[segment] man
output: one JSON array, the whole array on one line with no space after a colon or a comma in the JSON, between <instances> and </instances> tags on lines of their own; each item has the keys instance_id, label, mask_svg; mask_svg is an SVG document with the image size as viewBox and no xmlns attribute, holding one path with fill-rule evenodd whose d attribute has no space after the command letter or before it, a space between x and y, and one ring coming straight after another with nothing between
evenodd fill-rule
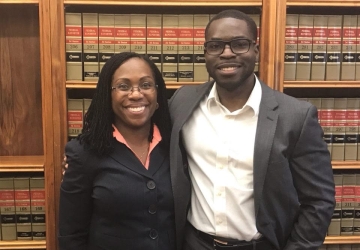
<instances>
[{"instance_id":1,"label":"man","mask_svg":"<svg viewBox=\"0 0 360 250\"><path fill-rule=\"evenodd\" d=\"M199 86L186 86L179 89L169 101L173 125L170 154L172 184L175 202L175 207L177 238L177 249L192 250L223 249L234 250L253 249L268 250L272 249L303 250L317 249L323 242L334 208L334 187L332 170L329 153L326 144L322 139L323 133L317 119L317 111L314 106L271 89L257 79L253 71L259 52L256 42L257 34L256 25L252 19L242 12L235 10L225 10L214 17L207 26L205 32L205 55L207 71L214 80Z\"/></svg>"}]
</instances>

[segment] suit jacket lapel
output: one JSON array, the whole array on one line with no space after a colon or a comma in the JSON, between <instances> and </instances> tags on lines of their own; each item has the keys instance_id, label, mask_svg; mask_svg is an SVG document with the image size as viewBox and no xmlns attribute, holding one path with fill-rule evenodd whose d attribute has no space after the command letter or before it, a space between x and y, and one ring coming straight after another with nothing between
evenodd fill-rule
<instances>
[{"instance_id":1,"label":"suit jacket lapel","mask_svg":"<svg viewBox=\"0 0 360 250\"><path fill-rule=\"evenodd\" d=\"M262 95L259 112L258 118L258 122L255 140L254 157L253 163L254 175L254 192L255 212L256 217L259 209L259 202L260 202L263 190L265 178L269 162L270 153L272 147L277 124L278 114L276 110L278 104L273 94L273 90L263 83L261 83L262 91Z\"/></svg>"}]
</instances>

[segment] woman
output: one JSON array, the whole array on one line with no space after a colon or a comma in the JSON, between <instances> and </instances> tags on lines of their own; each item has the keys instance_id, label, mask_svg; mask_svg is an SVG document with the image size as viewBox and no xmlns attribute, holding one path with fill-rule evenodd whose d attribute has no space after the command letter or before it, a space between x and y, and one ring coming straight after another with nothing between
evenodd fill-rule
<instances>
[{"instance_id":1,"label":"woman","mask_svg":"<svg viewBox=\"0 0 360 250\"><path fill-rule=\"evenodd\" d=\"M165 84L160 72L152 61L145 57L135 53L125 52L114 56L106 62L102 70L92 102L84 119L83 133L76 139L67 143L65 150L68 166L62 182L60 194L59 239L60 250L112 250L116 249L137 250L168 250L175 249L175 240L174 211L169 169L169 158L168 154L170 131L170 118L167 103Z\"/></svg>"}]
</instances>

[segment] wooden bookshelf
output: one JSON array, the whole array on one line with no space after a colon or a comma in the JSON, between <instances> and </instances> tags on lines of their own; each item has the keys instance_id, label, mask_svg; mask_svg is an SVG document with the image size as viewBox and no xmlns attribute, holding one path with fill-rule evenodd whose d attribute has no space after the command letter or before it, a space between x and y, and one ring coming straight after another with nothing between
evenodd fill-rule
<instances>
[{"instance_id":1,"label":"wooden bookshelf","mask_svg":"<svg viewBox=\"0 0 360 250\"><path fill-rule=\"evenodd\" d=\"M287 0L287 6L311 6L309 7L320 6L327 7L331 6L338 7L336 6L342 7L346 7L346 6L350 7L354 6L360 6L360 2L357 0L313 0L309 1L293 0Z\"/></svg>"},{"instance_id":2,"label":"wooden bookshelf","mask_svg":"<svg viewBox=\"0 0 360 250\"><path fill-rule=\"evenodd\" d=\"M0 156L0 172L40 172L44 171L44 160L45 162L44 156Z\"/></svg>"},{"instance_id":3,"label":"wooden bookshelf","mask_svg":"<svg viewBox=\"0 0 360 250\"><path fill-rule=\"evenodd\" d=\"M360 88L360 81L284 81L283 87L286 88Z\"/></svg>"},{"instance_id":4,"label":"wooden bookshelf","mask_svg":"<svg viewBox=\"0 0 360 250\"><path fill-rule=\"evenodd\" d=\"M82 0L64 0L64 4L69 5L71 4L76 5L119 5L142 6L221 6L219 7L228 6L262 6L262 0L243 0L245 1L233 0L222 1L212 0L200 0L194 1L190 0L176 1L141 1L137 0L131 1L118 1L114 0L110 1Z\"/></svg>"},{"instance_id":5,"label":"wooden bookshelf","mask_svg":"<svg viewBox=\"0 0 360 250\"><path fill-rule=\"evenodd\" d=\"M327 236L325 239L324 244L360 244L360 235L358 236Z\"/></svg>"},{"instance_id":6,"label":"wooden bookshelf","mask_svg":"<svg viewBox=\"0 0 360 250\"><path fill-rule=\"evenodd\" d=\"M0 241L0 250L20 249L27 249L25 250L34 249L46 249L46 242L44 241L38 240L40 241Z\"/></svg>"},{"instance_id":7,"label":"wooden bookshelf","mask_svg":"<svg viewBox=\"0 0 360 250\"><path fill-rule=\"evenodd\" d=\"M333 169L360 169L360 161L332 161L332 165Z\"/></svg>"},{"instance_id":8,"label":"wooden bookshelf","mask_svg":"<svg viewBox=\"0 0 360 250\"><path fill-rule=\"evenodd\" d=\"M0 4L39 4L39 0L0 0Z\"/></svg>"}]
</instances>

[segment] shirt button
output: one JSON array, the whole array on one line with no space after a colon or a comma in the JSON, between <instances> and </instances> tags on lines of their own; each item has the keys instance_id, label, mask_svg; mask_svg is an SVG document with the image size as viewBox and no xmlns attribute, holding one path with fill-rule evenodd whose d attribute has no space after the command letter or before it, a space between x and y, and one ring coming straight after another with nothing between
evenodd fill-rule
<instances>
[{"instance_id":1,"label":"shirt button","mask_svg":"<svg viewBox=\"0 0 360 250\"><path fill-rule=\"evenodd\" d=\"M218 192L217 195L217 196L221 196L222 194L222 192Z\"/></svg>"},{"instance_id":2,"label":"shirt button","mask_svg":"<svg viewBox=\"0 0 360 250\"><path fill-rule=\"evenodd\" d=\"M158 237L158 233L155 229L151 229L149 235L151 239L156 239Z\"/></svg>"},{"instance_id":3,"label":"shirt button","mask_svg":"<svg viewBox=\"0 0 360 250\"><path fill-rule=\"evenodd\" d=\"M155 214L157 210L157 208L155 204L153 204L149 206L148 212L151 214Z\"/></svg>"},{"instance_id":4,"label":"shirt button","mask_svg":"<svg viewBox=\"0 0 360 250\"><path fill-rule=\"evenodd\" d=\"M151 180L147 182L147 188L151 190L155 189L156 185L154 181Z\"/></svg>"},{"instance_id":5,"label":"shirt button","mask_svg":"<svg viewBox=\"0 0 360 250\"><path fill-rule=\"evenodd\" d=\"M222 222L222 220L221 219L217 219L216 222L217 224L221 224Z\"/></svg>"}]
</instances>

